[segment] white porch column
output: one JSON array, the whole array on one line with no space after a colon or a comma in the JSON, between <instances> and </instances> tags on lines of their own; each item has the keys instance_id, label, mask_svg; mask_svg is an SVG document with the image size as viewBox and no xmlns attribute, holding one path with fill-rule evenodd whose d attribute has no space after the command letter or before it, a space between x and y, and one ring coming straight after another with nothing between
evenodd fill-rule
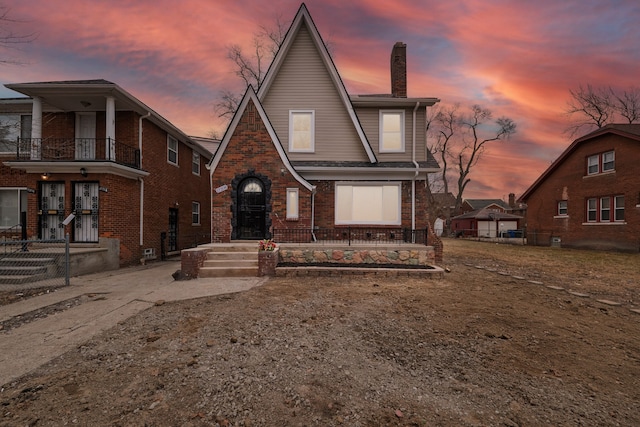
<instances>
[{"instance_id":1,"label":"white porch column","mask_svg":"<svg viewBox=\"0 0 640 427\"><path fill-rule=\"evenodd\" d=\"M116 161L115 140L115 97L106 97L106 123L105 127L106 145L106 152L109 160Z\"/></svg>"},{"instance_id":2,"label":"white porch column","mask_svg":"<svg viewBox=\"0 0 640 427\"><path fill-rule=\"evenodd\" d=\"M33 97L32 114L31 139L30 156L30 160L41 160L41 149L42 127L42 103L41 98L37 97Z\"/></svg>"}]
</instances>

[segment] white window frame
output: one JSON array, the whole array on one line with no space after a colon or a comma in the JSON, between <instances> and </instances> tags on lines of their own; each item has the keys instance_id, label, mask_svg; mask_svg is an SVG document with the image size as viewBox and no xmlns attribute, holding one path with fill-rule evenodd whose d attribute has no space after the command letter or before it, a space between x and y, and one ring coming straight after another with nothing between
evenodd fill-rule
<instances>
[{"instance_id":1,"label":"white window frame","mask_svg":"<svg viewBox=\"0 0 640 427\"><path fill-rule=\"evenodd\" d=\"M192 173L195 175L200 176L200 154L194 150L192 152Z\"/></svg>"},{"instance_id":2,"label":"white window frame","mask_svg":"<svg viewBox=\"0 0 640 427\"><path fill-rule=\"evenodd\" d=\"M557 211L557 216L568 216L568 201L566 200L560 200L559 202L558 200Z\"/></svg>"},{"instance_id":3,"label":"white window frame","mask_svg":"<svg viewBox=\"0 0 640 427\"><path fill-rule=\"evenodd\" d=\"M611 201L610 197L606 196L608 197L600 197L599 200L599 222L611 222ZM605 215L606 212L607 219L603 219ZM607 205L605 209L605 204Z\"/></svg>"},{"instance_id":4,"label":"white window frame","mask_svg":"<svg viewBox=\"0 0 640 427\"><path fill-rule=\"evenodd\" d=\"M315 110L290 110L289 113L289 143L288 141L289 152L311 153L315 152ZM295 142L296 142L294 136L296 131L294 128L294 117L298 115L301 116L308 116L310 121L309 126L309 147L296 147Z\"/></svg>"},{"instance_id":5,"label":"white window frame","mask_svg":"<svg viewBox=\"0 0 640 427\"><path fill-rule=\"evenodd\" d=\"M405 153L405 110L380 110L379 115L379 153ZM389 131L384 129L384 116L399 116L400 122L400 131ZM400 148L389 148L385 146L385 135L390 134L395 134L400 133Z\"/></svg>"},{"instance_id":6,"label":"white window frame","mask_svg":"<svg viewBox=\"0 0 640 427\"><path fill-rule=\"evenodd\" d=\"M286 188L286 220L299 220L299 188Z\"/></svg>"},{"instance_id":7,"label":"white window frame","mask_svg":"<svg viewBox=\"0 0 640 427\"><path fill-rule=\"evenodd\" d=\"M334 189L335 196L334 207L334 221L336 225L401 225L402 217L402 184L398 182L336 182ZM395 218L393 221L381 219L382 220L368 220L354 219L354 205L366 206L370 210L374 209L369 199L366 203L358 203L358 198L351 196L349 199L352 204L348 209L350 213L350 219L340 219L345 212L340 212L342 208L339 201L340 193L339 187L351 187L352 192L354 188L369 187L397 187L397 193L398 197ZM385 205L388 206L388 201L384 201L384 189L380 208L381 216L384 216L383 212Z\"/></svg>"},{"instance_id":8,"label":"white window frame","mask_svg":"<svg viewBox=\"0 0 640 427\"><path fill-rule=\"evenodd\" d=\"M614 204L614 215L613 220L616 222L622 222L625 220L624 217L624 195L616 195L618 196L613 196ZM621 216L619 216L619 213L621 213Z\"/></svg>"},{"instance_id":9,"label":"white window frame","mask_svg":"<svg viewBox=\"0 0 640 427\"><path fill-rule=\"evenodd\" d=\"M17 193L17 211L13 212L14 214L17 213L17 217L15 222L0 225L0 229L7 229L12 227L20 223L21 212L26 211L27 207L26 205L28 192L27 188L21 187L0 187L0 192L9 192L11 191Z\"/></svg>"},{"instance_id":10,"label":"white window frame","mask_svg":"<svg viewBox=\"0 0 640 427\"><path fill-rule=\"evenodd\" d=\"M200 211L200 203L195 201L192 201L192 225L201 225L200 220L201 216Z\"/></svg>"},{"instance_id":11,"label":"white window frame","mask_svg":"<svg viewBox=\"0 0 640 427\"><path fill-rule=\"evenodd\" d=\"M608 172L614 171L615 169L615 152L613 151L607 151L609 152L602 153L602 165L601 170L603 173ZM607 160L607 156L609 156L609 154L611 158ZM611 165L608 168L607 165Z\"/></svg>"},{"instance_id":12,"label":"white window frame","mask_svg":"<svg viewBox=\"0 0 640 427\"><path fill-rule=\"evenodd\" d=\"M598 199L596 198L589 198L588 200L587 198L586 209L587 213L586 218L587 222L593 223L598 222ZM592 220L590 217L590 213L594 213L594 217Z\"/></svg>"},{"instance_id":13,"label":"white window frame","mask_svg":"<svg viewBox=\"0 0 640 427\"><path fill-rule=\"evenodd\" d=\"M179 143L177 139L172 136L168 134L167 137L167 161L168 163L173 165L178 166L178 149ZM171 160L171 153L175 153L175 162ZM171 148L172 143L175 143L175 149Z\"/></svg>"},{"instance_id":14,"label":"white window frame","mask_svg":"<svg viewBox=\"0 0 640 427\"><path fill-rule=\"evenodd\" d=\"M6 114L0 114L0 126L5 127L9 127L7 137L1 145L0 143L0 148L7 147L13 144L17 143L18 139L31 139L31 128L32 114L8 113ZM17 152L17 146L10 151L0 150L0 154L12 153L14 156ZM21 148L21 152L28 152L30 149L30 143L28 144L23 144ZM26 126L26 118L29 118L28 122L29 126Z\"/></svg>"},{"instance_id":15,"label":"white window frame","mask_svg":"<svg viewBox=\"0 0 640 427\"><path fill-rule=\"evenodd\" d=\"M590 175L594 175L599 173L600 172L599 163L599 159L600 159L599 155L592 155L587 157L587 174ZM591 169L595 168L595 170Z\"/></svg>"}]
</instances>

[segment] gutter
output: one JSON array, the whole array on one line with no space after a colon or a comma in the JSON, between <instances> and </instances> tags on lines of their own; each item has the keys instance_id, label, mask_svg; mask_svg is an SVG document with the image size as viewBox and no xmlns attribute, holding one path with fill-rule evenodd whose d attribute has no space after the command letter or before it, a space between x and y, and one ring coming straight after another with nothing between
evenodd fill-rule
<instances>
[{"instance_id":1,"label":"gutter","mask_svg":"<svg viewBox=\"0 0 640 427\"><path fill-rule=\"evenodd\" d=\"M415 107L413 110L412 125L412 161L415 166L415 174L411 182L412 184L412 204L411 202L412 209L411 216L412 226L412 230L416 230L416 199L415 195L416 189L416 180L419 175L419 165L416 159L416 123L417 111L421 102L417 101ZM415 234L413 234L412 243L415 243Z\"/></svg>"},{"instance_id":2,"label":"gutter","mask_svg":"<svg viewBox=\"0 0 640 427\"><path fill-rule=\"evenodd\" d=\"M142 177L138 177L141 186L140 189L140 203L139 234L139 245L142 247L144 244L144 180ZM143 150L142 143L143 132L142 131L142 120L151 117L151 112L147 112L147 114L139 118L139 140L140 162L140 169L142 169Z\"/></svg>"}]
</instances>

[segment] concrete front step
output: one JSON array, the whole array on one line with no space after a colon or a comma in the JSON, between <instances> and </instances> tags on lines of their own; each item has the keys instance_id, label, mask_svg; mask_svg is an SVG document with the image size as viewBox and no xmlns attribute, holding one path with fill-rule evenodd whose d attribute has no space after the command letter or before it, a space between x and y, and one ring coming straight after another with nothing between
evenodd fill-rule
<instances>
[{"instance_id":1,"label":"concrete front step","mask_svg":"<svg viewBox=\"0 0 640 427\"><path fill-rule=\"evenodd\" d=\"M228 267L203 267L199 269L198 277L203 278L226 277L256 277L258 274L258 266L230 266Z\"/></svg>"},{"instance_id":2,"label":"concrete front step","mask_svg":"<svg viewBox=\"0 0 640 427\"><path fill-rule=\"evenodd\" d=\"M228 251L224 252L208 252L207 256L207 260L243 260L257 260L258 258L257 251L246 252L242 251L232 252L234 251Z\"/></svg>"},{"instance_id":3,"label":"concrete front step","mask_svg":"<svg viewBox=\"0 0 640 427\"><path fill-rule=\"evenodd\" d=\"M204 261L203 267L224 267L228 268L241 267L258 267L258 262L257 258L255 259L233 259L211 260L209 259Z\"/></svg>"}]
</instances>

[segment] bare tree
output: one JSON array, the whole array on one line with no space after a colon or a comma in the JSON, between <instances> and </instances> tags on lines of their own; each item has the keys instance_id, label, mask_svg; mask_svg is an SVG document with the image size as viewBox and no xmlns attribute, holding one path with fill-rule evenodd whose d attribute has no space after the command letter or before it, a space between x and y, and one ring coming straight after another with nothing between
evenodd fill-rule
<instances>
[{"instance_id":1,"label":"bare tree","mask_svg":"<svg viewBox=\"0 0 640 427\"><path fill-rule=\"evenodd\" d=\"M454 184L456 193L456 200L454 212L458 212L462 204L465 190L471 180L470 175L475 167L482 158L488 144L494 141L505 140L516 132L516 123L508 117L503 117L493 120L493 116L491 111L478 105L471 106L469 114L463 114L459 111L460 107L456 105L443 107L428 120L427 128L433 142L428 147L441 163L442 171L440 176L445 192L449 192L449 186ZM450 177L449 173L454 174L455 178ZM450 182L453 178L455 182Z\"/></svg>"},{"instance_id":2,"label":"bare tree","mask_svg":"<svg viewBox=\"0 0 640 427\"><path fill-rule=\"evenodd\" d=\"M580 85L577 90L569 90L571 98L568 103L566 113L572 120L566 131L570 137L574 137L585 130L591 130L604 127L608 124L617 122L634 123L640 123L640 89L632 88L619 92L610 87L594 87L590 85Z\"/></svg>"},{"instance_id":3,"label":"bare tree","mask_svg":"<svg viewBox=\"0 0 640 427\"><path fill-rule=\"evenodd\" d=\"M261 26L259 31L254 35L251 50L248 54L237 44L229 45L227 51L227 58L233 62L235 69L235 75L239 77L245 87L251 85L256 89L261 86L269 66L276 54L286 34L289 23L282 20L281 16L278 16L273 27ZM218 101L215 106L215 110L219 117L229 117L233 115L238 107L242 93L235 92L231 90L222 90Z\"/></svg>"},{"instance_id":4,"label":"bare tree","mask_svg":"<svg viewBox=\"0 0 640 427\"><path fill-rule=\"evenodd\" d=\"M18 48L21 45L31 42L37 38L37 33L17 34L11 27L24 22L9 17L10 9L4 5L0 5L0 48L4 51ZM17 60L6 57L0 59L0 64L22 64Z\"/></svg>"},{"instance_id":5,"label":"bare tree","mask_svg":"<svg viewBox=\"0 0 640 427\"><path fill-rule=\"evenodd\" d=\"M623 91L620 95L611 90L612 95L615 101L614 105L614 109L618 115L625 119L629 124L640 122L640 89L636 88L632 88Z\"/></svg>"}]
</instances>

